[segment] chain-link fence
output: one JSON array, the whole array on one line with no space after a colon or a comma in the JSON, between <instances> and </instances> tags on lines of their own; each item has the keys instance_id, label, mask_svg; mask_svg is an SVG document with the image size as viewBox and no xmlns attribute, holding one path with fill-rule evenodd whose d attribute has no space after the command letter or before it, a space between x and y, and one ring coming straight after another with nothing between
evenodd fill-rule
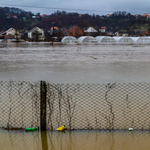
<instances>
[{"instance_id":1,"label":"chain-link fence","mask_svg":"<svg viewBox=\"0 0 150 150\"><path fill-rule=\"evenodd\" d=\"M6 82L0 82L0 126L6 129L12 130L23 129L26 127L33 127L31 126L39 127L40 115L40 83L20 82L16 82L12 81Z\"/></svg>"},{"instance_id":2,"label":"chain-link fence","mask_svg":"<svg viewBox=\"0 0 150 150\"><path fill-rule=\"evenodd\" d=\"M46 103L44 105L46 108L44 112L45 116L46 129L56 130L59 126L64 125L69 129L97 129L101 130L106 129L110 130L117 129L127 129L130 127L137 129L148 130L150 129L150 83L122 83L100 84L56 84L46 83L46 87L45 96ZM41 102L42 97L41 90L41 86L40 82L35 83L25 82L16 82L10 81L8 82L0 82L0 126L6 129L22 129L26 127L40 127L42 119L41 118L41 111L45 108L40 106L44 104Z\"/></svg>"},{"instance_id":3,"label":"chain-link fence","mask_svg":"<svg viewBox=\"0 0 150 150\"><path fill-rule=\"evenodd\" d=\"M132 83L126 84L122 83L104 84L52 84L47 83L47 128L54 129L61 125L66 125L70 129L127 129L130 127L137 129L150 129L150 83Z\"/></svg>"}]
</instances>

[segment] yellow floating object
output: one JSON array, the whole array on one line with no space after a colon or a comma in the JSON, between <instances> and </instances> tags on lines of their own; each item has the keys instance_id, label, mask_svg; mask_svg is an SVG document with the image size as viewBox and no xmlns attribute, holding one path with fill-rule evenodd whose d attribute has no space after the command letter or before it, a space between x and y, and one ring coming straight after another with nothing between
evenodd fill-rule
<instances>
[{"instance_id":1,"label":"yellow floating object","mask_svg":"<svg viewBox=\"0 0 150 150\"><path fill-rule=\"evenodd\" d=\"M65 129L65 125L61 126L58 128L57 127L57 131L64 131Z\"/></svg>"}]
</instances>

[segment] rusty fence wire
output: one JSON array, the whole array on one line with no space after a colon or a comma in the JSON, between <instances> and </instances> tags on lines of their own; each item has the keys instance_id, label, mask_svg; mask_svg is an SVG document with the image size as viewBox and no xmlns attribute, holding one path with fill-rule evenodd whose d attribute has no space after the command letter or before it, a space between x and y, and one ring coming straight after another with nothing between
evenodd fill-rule
<instances>
[{"instance_id":1,"label":"rusty fence wire","mask_svg":"<svg viewBox=\"0 0 150 150\"><path fill-rule=\"evenodd\" d=\"M107 130L123 129L133 128L143 130L150 130L150 83L120 83L98 84L56 84L46 82L46 128L52 130L56 130L59 126L64 125L70 130L77 129L85 129L92 130L90 129ZM33 82L28 82L0 81L0 127L6 129L10 129L30 127L40 127L40 120L41 122L40 114L41 96L40 91L41 89L40 82L32 83Z\"/></svg>"}]
</instances>

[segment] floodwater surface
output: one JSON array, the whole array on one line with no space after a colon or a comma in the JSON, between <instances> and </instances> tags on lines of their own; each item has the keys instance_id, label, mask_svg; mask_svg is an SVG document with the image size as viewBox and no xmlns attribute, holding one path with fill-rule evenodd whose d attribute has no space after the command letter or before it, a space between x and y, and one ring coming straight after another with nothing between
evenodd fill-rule
<instances>
[{"instance_id":1,"label":"floodwater surface","mask_svg":"<svg viewBox=\"0 0 150 150\"><path fill-rule=\"evenodd\" d=\"M133 132L127 131L116 131L112 132L106 131L76 131L58 132L54 131L52 132L50 131L41 133L37 131L33 132L15 131L1 131L0 134L0 149L3 150L56 150L149 150L150 148L150 133L147 131L131 131Z\"/></svg>"},{"instance_id":2,"label":"floodwater surface","mask_svg":"<svg viewBox=\"0 0 150 150\"><path fill-rule=\"evenodd\" d=\"M97 83L120 82L149 82L150 72L150 45L115 45L78 45L74 44L62 45L57 45L51 46L50 43L31 43L27 42L21 43L4 43L0 42L0 80L15 80L36 81L45 80L50 82L59 83Z\"/></svg>"}]
</instances>

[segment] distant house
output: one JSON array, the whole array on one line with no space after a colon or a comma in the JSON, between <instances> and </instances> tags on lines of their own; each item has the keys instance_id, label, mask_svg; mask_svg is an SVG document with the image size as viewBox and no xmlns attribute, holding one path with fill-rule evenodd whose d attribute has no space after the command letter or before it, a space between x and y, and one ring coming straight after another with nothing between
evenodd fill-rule
<instances>
[{"instance_id":1,"label":"distant house","mask_svg":"<svg viewBox=\"0 0 150 150\"><path fill-rule=\"evenodd\" d=\"M100 30L101 33L105 33L106 31L106 27L101 27Z\"/></svg>"},{"instance_id":2,"label":"distant house","mask_svg":"<svg viewBox=\"0 0 150 150\"><path fill-rule=\"evenodd\" d=\"M134 15L137 19L139 15L137 14Z\"/></svg>"},{"instance_id":3,"label":"distant house","mask_svg":"<svg viewBox=\"0 0 150 150\"><path fill-rule=\"evenodd\" d=\"M141 30L140 32L140 36L149 36L150 34L149 30L145 29L146 30Z\"/></svg>"},{"instance_id":4,"label":"distant house","mask_svg":"<svg viewBox=\"0 0 150 150\"><path fill-rule=\"evenodd\" d=\"M133 29L131 30L134 36L149 36L150 34L149 30L145 29Z\"/></svg>"},{"instance_id":5,"label":"distant house","mask_svg":"<svg viewBox=\"0 0 150 150\"><path fill-rule=\"evenodd\" d=\"M56 30L59 30L59 28L55 26L56 27L52 27L49 29L54 30L52 29Z\"/></svg>"},{"instance_id":6,"label":"distant house","mask_svg":"<svg viewBox=\"0 0 150 150\"><path fill-rule=\"evenodd\" d=\"M46 14L45 14L41 15L42 18L46 18L50 16Z\"/></svg>"},{"instance_id":7,"label":"distant house","mask_svg":"<svg viewBox=\"0 0 150 150\"><path fill-rule=\"evenodd\" d=\"M69 30L65 29L63 31L64 36L67 36L68 31Z\"/></svg>"},{"instance_id":8,"label":"distant house","mask_svg":"<svg viewBox=\"0 0 150 150\"><path fill-rule=\"evenodd\" d=\"M73 36L77 38L81 36L83 36L83 31L76 25L68 31L67 35L69 36Z\"/></svg>"},{"instance_id":9,"label":"distant house","mask_svg":"<svg viewBox=\"0 0 150 150\"><path fill-rule=\"evenodd\" d=\"M19 32L15 29L13 28L11 28L1 34L5 35L4 36L4 39L6 36L7 40L9 37L10 39L15 38L20 38L21 37Z\"/></svg>"},{"instance_id":10,"label":"distant house","mask_svg":"<svg viewBox=\"0 0 150 150\"><path fill-rule=\"evenodd\" d=\"M35 17L37 16L32 16L33 19L37 18Z\"/></svg>"},{"instance_id":11,"label":"distant house","mask_svg":"<svg viewBox=\"0 0 150 150\"><path fill-rule=\"evenodd\" d=\"M28 33L28 38L31 40L37 41L40 40L44 40L45 38L44 31L38 27L35 27L31 29Z\"/></svg>"},{"instance_id":12,"label":"distant house","mask_svg":"<svg viewBox=\"0 0 150 150\"><path fill-rule=\"evenodd\" d=\"M14 15L13 18L17 19L18 17Z\"/></svg>"},{"instance_id":13,"label":"distant house","mask_svg":"<svg viewBox=\"0 0 150 150\"><path fill-rule=\"evenodd\" d=\"M107 17L110 17L111 15L112 14L107 14Z\"/></svg>"},{"instance_id":14,"label":"distant house","mask_svg":"<svg viewBox=\"0 0 150 150\"><path fill-rule=\"evenodd\" d=\"M51 27L50 30L50 35L52 35L56 36L59 30L59 29L56 25L55 27Z\"/></svg>"},{"instance_id":15,"label":"distant house","mask_svg":"<svg viewBox=\"0 0 150 150\"><path fill-rule=\"evenodd\" d=\"M147 18L150 18L150 15L147 15Z\"/></svg>"},{"instance_id":16,"label":"distant house","mask_svg":"<svg viewBox=\"0 0 150 150\"><path fill-rule=\"evenodd\" d=\"M98 35L98 31L92 27L89 27L88 29L84 31L84 35L87 36L97 36Z\"/></svg>"},{"instance_id":17,"label":"distant house","mask_svg":"<svg viewBox=\"0 0 150 150\"><path fill-rule=\"evenodd\" d=\"M122 36L125 37L129 36L128 30L120 30L115 33L117 37L118 36Z\"/></svg>"},{"instance_id":18,"label":"distant house","mask_svg":"<svg viewBox=\"0 0 150 150\"><path fill-rule=\"evenodd\" d=\"M146 17L147 17L147 13L145 13L141 16Z\"/></svg>"}]
</instances>

